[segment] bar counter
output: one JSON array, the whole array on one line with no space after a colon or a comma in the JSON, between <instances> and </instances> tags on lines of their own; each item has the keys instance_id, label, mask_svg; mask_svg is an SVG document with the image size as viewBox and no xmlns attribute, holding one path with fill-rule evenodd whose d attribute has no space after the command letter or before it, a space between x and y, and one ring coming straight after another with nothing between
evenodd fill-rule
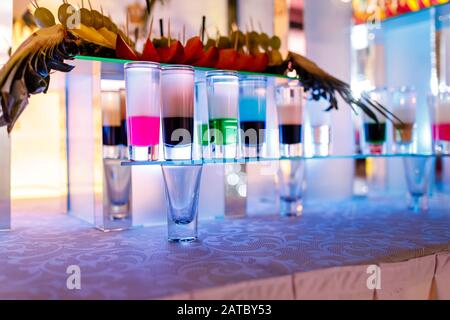
<instances>
[{"instance_id":1,"label":"bar counter","mask_svg":"<svg viewBox=\"0 0 450 320\"><path fill-rule=\"evenodd\" d=\"M197 299L246 299L356 298L365 299L409 298L422 299L433 298L450 299L450 208L447 197L433 197L429 213L413 213L405 209L403 199L360 199L332 204L309 204L300 218L284 218L277 215L206 221L199 221L199 241L188 244L167 243L167 226L139 228L121 232L100 232L87 223L60 213L39 213L38 205L30 203L17 207L13 215L13 231L0 233L0 299L130 299L178 298ZM69 275L65 272L70 265L79 266L81 271L81 290L68 290L66 284ZM372 264L378 266L381 277L380 288L370 286L369 280Z\"/></svg>"}]
</instances>

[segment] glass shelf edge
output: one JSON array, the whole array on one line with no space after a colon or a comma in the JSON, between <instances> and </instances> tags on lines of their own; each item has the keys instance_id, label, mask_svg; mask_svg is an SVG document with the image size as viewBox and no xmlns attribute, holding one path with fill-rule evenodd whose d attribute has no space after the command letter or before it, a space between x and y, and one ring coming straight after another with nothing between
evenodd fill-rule
<instances>
[{"instance_id":1,"label":"glass shelf edge","mask_svg":"<svg viewBox=\"0 0 450 320\"><path fill-rule=\"evenodd\" d=\"M308 156L289 158L258 158L244 159L246 158L238 159L222 159L214 160L210 159L204 160L191 160L169 161L164 160L162 161L138 161L134 162L125 160L120 164L123 166L154 166L158 165L175 166L187 166L204 165L227 164L235 164L258 163L277 161L284 161L289 160L293 161L308 160L317 160L350 159L382 158L388 159L410 157L450 157L450 155L426 154L400 154L378 155L358 154L356 155L345 155L323 156Z\"/></svg>"},{"instance_id":2,"label":"glass shelf edge","mask_svg":"<svg viewBox=\"0 0 450 320\"><path fill-rule=\"evenodd\" d=\"M130 62L134 62L131 60L127 60L115 58L98 57L90 56L75 56L76 61L77 60L92 61L112 63L123 64ZM244 71L234 71L239 74L250 75L261 75L269 77L285 79L293 79L285 75L276 74L268 73L264 73ZM219 69L212 68L194 67L194 70L199 71L208 71L217 70ZM162 66L166 66L171 64L169 64L161 63Z\"/></svg>"}]
</instances>

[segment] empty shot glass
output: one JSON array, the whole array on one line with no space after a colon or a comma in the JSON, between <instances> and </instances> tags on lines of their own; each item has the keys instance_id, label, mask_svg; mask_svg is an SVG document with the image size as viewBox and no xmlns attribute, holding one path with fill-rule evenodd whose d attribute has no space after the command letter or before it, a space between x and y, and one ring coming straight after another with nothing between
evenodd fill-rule
<instances>
[{"instance_id":1,"label":"empty shot glass","mask_svg":"<svg viewBox=\"0 0 450 320\"><path fill-rule=\"evenodd\" d=\"M165 193L168 205L167 213L168 223L168 240L174 242L190 242L197 239L198 205L200 184L203 165L181 166L164 166L163 164L162 168L165 186Z\"/></svg>"},{"instance_id":2,"label":"empty shot glass","mask_svg":"<svg viewBox=\"0 0 450 320\"><path fill-rule=\"evenodd\" d=\"M188 160L192 159L192 149L194 122L194 70L192 66L179 65L163 66L161 78L161 88L164 152L165 160Z\"/></svg>"},{"instance_id":3,"label":"empty shot glass","mask_svg":"<svg viewBox=\"0 0 450 320\"><path fill-rule=\"evenodd\" d=\"M283 216L301 216L303 209L303 188L305 164L304 160L282 160L280 163L280 167L278 173L278 187L280 199L280 214Z\"/></svg>"},{"instance_id":4,"label":"empty shot glass","mask_svg":"<svg viewBox=\"0 0 450 320\"><path fill-rule=\"evenodd\" d=\"M233 159L237 157L239 144L238 133L238 119L239 83L237 74L234 71L211 71L207 73L208 110L209 114L209 125L211 140L211 149L212 157L216 159Z\"/></svg>"},{"instance_id":5,"label":"empty shot glass","mask_svg":"<svg viewBox=\"0 0 450 320\"><path fill-rule=\"evenodd\" d=\"M267 79L265 76L247 75L242 75L239 80L239 116L242 153L245 158L257 157L258 158L262 156L262 150L265 142L266 122L267 90Z\"/></svg>"},{"instance_id":6,"label":"empty shot glass","mask_svg":"<svg viewBox=\"0 0 450 320\"><path fill-rule=\"evenodd\" d=\"M125 64L126 102L127 123L128 135L129 155L130 161L151 161L158 160L158 149L160 133L160 114L161 110L160 103L160 79L161 69L159 63L143 62L130 62Z\"/></svg>"},{"instance_id":7,"label":"empty shot glass","mask_svg":"<svg viewBox=\"0 0 450 320\"><path fill-rule=\"evenodd\" d=\"M280 156L284 158L295 157L299 157L303 155L303 89L298 81L291 81L287 83L276 87L276 99L278 119L279 122Z\"/></svg>"},{"instance_id":8,"label":"empty shot glass","mask_svg":"<svg viewBox=\"0 0 450 320\"><path fill-rule=\"evenodd\" d=\"M408 208L415 212L426 211L428 208L428 196L433 165L434 161L434 157L424 156L403 157L404 162L405 174L409 193L408 198Z\"/></svg>"},{"instance_id":9,"label":"empty shot glass","mask_svg":"<svg viewBox=\"0 0 450 320\"><path fill-rule=\"evenodd\" d=\"M210 149L209 118L208 111L207 90L205 72L196 72L195 79L195 86L194 123L195 147L196 152L195 159L209 159L211 150Z\"/></svg>"},{"instance_id":10,"label":"empty shot glass","mask_svg":"<svg viewBox=\"0 0 450 320\"><path fill-rule=\"evenodd\" d=\"M331 144L331 116L330 112L325 111L329 106L329 102L324 99L316 100L312 98L308 98L306 102L306 109L309 122L309 127L311 139L312 144L313 156L327 156L330 154Z\"/></svg>"}]
</instances>

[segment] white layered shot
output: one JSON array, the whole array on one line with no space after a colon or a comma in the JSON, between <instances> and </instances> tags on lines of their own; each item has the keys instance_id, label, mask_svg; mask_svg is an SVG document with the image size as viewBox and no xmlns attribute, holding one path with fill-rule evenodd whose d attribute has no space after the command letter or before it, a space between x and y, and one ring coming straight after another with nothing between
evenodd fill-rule
<instances>
[{"instance_id":1,"label":"white layered shot","mask_svg":"<svg viewBox=\"0 0 450 320\"><path fill-rule=\"evenodd\" d=\"M194 91L194 75L192 71L182 70L164 70L163 68L161 79L161 88L163 111L163 117L193 117Z\"/></svg>"},{"instance_id":2,"label":"white layered shot","mask_svg":"<svg viewBox=\"0 0 450 320\"><path fill-rule=\"evenodd\" d=\"M435 124L439 124L450 123L450 101L446 102L448 101L440 102L438 101L435 106L435 108L432 108L431 117L431 122Z\"/></svg>"},{"instance_id":3,"label":"white layered shot","mask_svg":"<svg viewBox=\"0 0 450 320\"><path fill-rule=\"evenodd\" d=\"M290 104L287 104L283 105L278 105L278 116L279 124L282 125L301 125L303 122L303 111L300 105Z\"/></svg>"},{"instance_id":4,"label":"white layered shot","mask_svg":"<svg viewBox=\"0 0 450 320\"><path fill-rule=\"evenodd\" d=\"M159 70L143 67L134 67L125 69L126 89L126 96L127 116L143 116L160 117L160 81Z\"/></svg>"},{"instance_id":5,"label":"white layered shot","mask_svg":"<svg viewBox=\"0 0 450 320\"><path fill-rule=\"evenodd\" d=\"M217 82L213 84L213 88L208 89L208 99L209 119L220 119L227 118L236 119L238 116L238 109L239 85L237 81L235 82Z\"/></svg>"}]
</instances>

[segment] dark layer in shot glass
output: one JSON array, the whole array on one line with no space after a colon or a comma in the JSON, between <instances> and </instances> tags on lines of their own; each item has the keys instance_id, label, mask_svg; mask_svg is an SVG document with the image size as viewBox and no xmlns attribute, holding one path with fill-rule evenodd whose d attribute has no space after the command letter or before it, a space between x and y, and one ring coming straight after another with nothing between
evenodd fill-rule
<instances>
[{"instance_id":1,"label":"dark layer in shot glass","mask_svg":"<svg viewBox=\"0 0 450 320\"><path fill-rule=\"evenodd\" d=\"M264 131L266 128L266 121L241 121L240 124L241 133L242 139L242 143L247 146L251 146L260 145L265 142L265 138Z\"/></svg>"},{"instance_id":2,"label":"dark layer in shot glass","mask_svg":"<svg viewBox=\"0 0 450 320\"><path fill-rule=\"evenodd\" d=\"M365 123L364 126L365 138L366 142L376 144L381 144L385 142L386 138L386 124L384 123Z\"/></svg>"},{"instance_id":3,"label":"dark layer in shot glass","mask_svg":"<svg viewBox=\"0 0 450 320\"><path fill-rule=\"evenodd\" d=\"M187 145L192 144L193 136L194 121L192 117L167 117L163 119L163 129L164 141L165 145L170 146L183 146Z\"/></svg>"},{"instance_id":4,"label":"dark layer in shot glass","mask_svg":"<svg viewBox=\"0 0 450 320\"><path fill-rule=\"evenodd\" d=\"M108 146L115 146L123 144L122 133L122 127L120 126L103 126L103 145Z\"/></svg>"},{"instance_id":5,"label":"dark layer in shot glass","mask_svg":"<svg viewBox=\"0 0 450 320\"><path fill-rule=\"evenodd\" d=\"M279 129L280 143L283 144L297 144L302 143L302 125L300 124L286 124L284 125L279 125Z\"/></svg>"}]
</instances>

